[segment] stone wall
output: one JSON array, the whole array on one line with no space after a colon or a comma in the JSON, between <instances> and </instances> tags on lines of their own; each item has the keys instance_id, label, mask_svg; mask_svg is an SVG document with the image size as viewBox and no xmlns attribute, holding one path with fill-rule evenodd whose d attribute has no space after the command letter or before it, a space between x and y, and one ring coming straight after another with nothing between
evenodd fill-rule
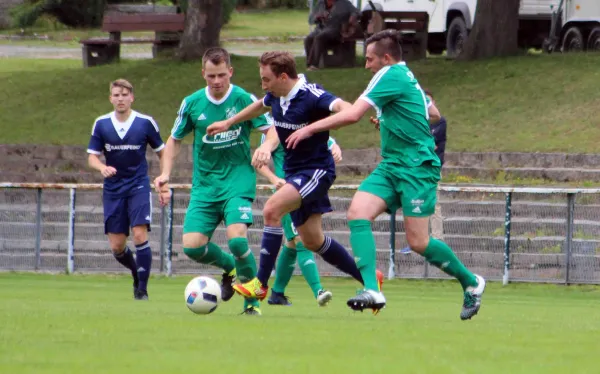
<instances>
[{"instance_id":1,"label":"stone wall","mask_svg":"<svg viewBox=\"0 0 600 374\"><path fill-rule=\"evenodd\" d=\"M9 11L13 6L21 4L25 1L23 0L0 0L0 28L9 28L11 25L10 13Z\"/></svg>"}]
</instances>

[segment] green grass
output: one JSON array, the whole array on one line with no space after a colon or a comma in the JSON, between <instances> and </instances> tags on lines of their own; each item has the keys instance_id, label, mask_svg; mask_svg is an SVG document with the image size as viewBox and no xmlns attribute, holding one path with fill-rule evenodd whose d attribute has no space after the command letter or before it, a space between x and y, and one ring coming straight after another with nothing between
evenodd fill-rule
<instances>
[{"instance_id":1,"label":"green grass","mask_svg":"<svg viewBox=\"0 0 600 374\"><path fill-rule=\"evenodd\" d=\"M507 151L596 153L600 129L597 125L595 111L600 105L600 99L597 94L597 83L600 79L600 54L555 55L527 56L472 63L459 63L437 58L409 64L423 86L433 91L439 108L448 120L448 151ZM153 115L158 121L164 136L168 134L181 100L184 96L204 86L199 64L156 60L136 61L127 60L119 64L88 69L79 68L71 61L41 61L18 59L0 59L0 97L4 97L0 120L3 143L87 144L92 121L99 115L112 110L107 98L107 83L118 77L128 78L136 87L136 109ZM371 73L361 68L349 69L334 69L307 74L310 80L321 83L325 88L350 101L356 100L371 78ZM379 145L379 134L365 121L358 124L332 133L345 148L367 148ZM261 95L255 57L234 57L234 83ZM33 104L32 110L23 110L24 106ZM299 60L299 67L305 64Z\"/></svg>"},{"instance_id":2,"label":"green grass","mask_svg":"<svg viewBox=\"0 0 600 374\"><path fill-rule=\"evenodd\" d=\"M180 373L187 372L210 373L381 373L399 370L404 373L579 373L597 373L597 337L600 332L600 288L591 286L575 287L518 284L503 288L495 283L488 286L480 314L470 321L462 323L458 317L461 300L460 285L447 281L389 281L384 287L389 305L376 318L369 313L352 313L345 305L345 300L354 293L355 284L349 280L323 279L334 293L333 303L323 310L317 307L307 286L295 277L288 291L293 298L293 307L263 306L262 317L240 316L241 300L237 297L221 306L210 316L193 315L184 305L183 290L190 277L152 278L149 303L131 301L129 278L118 276L6 274L0 274L0 373Z\"/></svg>"},{"instance_id":3,"label":"green grass","mask_svg":"<svg viewBox=\"0 0 600 374\"><path fill-rule=\"evenodd\" d=\"M220 37L224 40L234 38L249 38L266 37L278 40L284 40L292 36L302 36L308 34L309 30L308 19L308 10L270 10L268 11L234 12L229 23L222 28ZM38 25L25 30L25 36L42 35L48 36L49 40L26 39L18 41L0 40L0 44L31 45L53 45L60 46L71 45L76 46L80 40L92 37L106 37L107 33L97 29L77 29L69 28L61 24L42 20ZM122 37L153 37L154 32L124 32ZM0 30L0 35L21 35L21 29Z\"/></svg>"}]
</instances>

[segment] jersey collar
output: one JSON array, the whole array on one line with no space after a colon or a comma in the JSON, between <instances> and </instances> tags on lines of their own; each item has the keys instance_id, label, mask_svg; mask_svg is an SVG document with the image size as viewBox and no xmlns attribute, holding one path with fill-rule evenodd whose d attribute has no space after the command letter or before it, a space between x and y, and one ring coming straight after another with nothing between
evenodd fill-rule
<instances>
[{"instance_id":1,"label":"jersey collar","mask_svg":"<svg viewBox=\"0 0 600 374\"><path fill-rule=\"evenodd\" d=\"M205 90L207 99L212 103L216 105L219 105L226 101L231 93L234 85L230 83L230 86L228 90L223 97L219 100L217 100L210 95L210 92L208 87L207 86Z\"/></svg>"},{"instance_id":2,"label":"jersey collar","mask_svg":"<svg viewBox=\"0 0 600 374\"><path fill-rule=\"evenodd\" d=\"M294 99L297 94L303 85L306 84L306 80L304 75L303 74L299 74L298 76L298 80L294 86L291 90L286 96L282 97L280 97L280 105L283 110L284 116L287 109L288 109L292 99Z\"/></svg>"},{"instance_id":3,"label":"jersey collar","mask_svg":"<svg viewBox=\"0 0 600 374\"><path fill-rule=\"evenodd\" d=\"M114 111L110 114L110 118L114 128L120 138L124 139L138 113L132 110L132 111L129 117L125 122L121 122L117 119L116 114Z\"/></svg>"}]
</instances>

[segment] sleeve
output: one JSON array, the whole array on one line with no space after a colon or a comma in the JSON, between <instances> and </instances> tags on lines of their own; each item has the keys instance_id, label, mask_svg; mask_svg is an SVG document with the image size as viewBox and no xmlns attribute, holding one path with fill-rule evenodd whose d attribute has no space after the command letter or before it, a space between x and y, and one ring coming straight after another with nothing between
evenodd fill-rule
<instances>
[{"instance_id":1,"label":"sleeve","mask_svg":"<svg viewBox=\"0 0 600 374\"><path fill-rule=\"evenodd\" d=\"M271 118L268 114L264 114L251 120L250 121L252 125L252 129L256 129L262 131L269 129L273 123ZM259 100L253 95L249 94L245 100L245 107Z\"/></svg>"},{"instance_id":2,"label":"sleeve","mask_svg":"<svg viewBox=\"0 0 600 374\"><path fill-rule=\"evenodd\" d=\"M158 125L154 119L152 117L148 118L149 126L148 136L147 138L150 145L155 152L158 152L163 149L165 145L161 137Z\"/></svg>"},{"instance_id":3,"label":"sleeve","mask_svg":"<svg viewBox=\"0 0 600 374\"><path fill-rule=\"evenodd\" d=\"M272 93L267 93L263 98L263 106L267 107L271 107L272 105L272 101L274 98L274 96L270 94Z\"/></svg>"},{"instance_id":4,"label":"sleeve","mask_svg":"<svg viewBox=\"0 0 600 374\"><path fill-rule=\"evenodd\" d=\"M329 150L331 150L334 144L335 146L336 142L334 138L330 136L328 140L328 141L327 145Z\"/></svg>"},{"instance_id":5,"label":"sleeve","mask_svg":"<svg viewBox=\"0 0 600 374\"><path fill-rule=\"evenodd\" d=\"M332 112L336 101L341 100L336 96L327 91L326 91L319 87L313 84L309 84L308 88L316 97L316 109L320 110Z\"/></svg>"},{"instance_id":6,"label":"sleeve","mask_svg":"<svg viewBox=\"0 0 600 374\"><path fill-rule=\"evenodd\" d=\"M194 127L193 121L189 118L190 104L184 99L182 102L177 114L177 117L171 132L171 136L175 139L180 140L193 131Z\"/></svg>"},{"instance_id":7,"label":"sleeve","mask_svg":"<svg viewBox=\"0 0 600 374\"><path fill-rule=\"evenodd\" d=\"M94 124L91 135L87 150L87 153L98 155L101 155L104 149L105 143L100 131L98 124L98 120Z\"/></svg>"},{"instance_id":8,"label":"sleeve","mask_svg":"<svg viewBox=\"0 0 600 374\"><path fill-rule=\"evenodd\" d=\"M367 102L380 113L382 108L391 101L398 95L398 89L397 85L390 81L390 76L385 74L389 71L389 67L383 67L378 73L374 75L366 89L359 98Z\"/></svg>"}]
</instances>

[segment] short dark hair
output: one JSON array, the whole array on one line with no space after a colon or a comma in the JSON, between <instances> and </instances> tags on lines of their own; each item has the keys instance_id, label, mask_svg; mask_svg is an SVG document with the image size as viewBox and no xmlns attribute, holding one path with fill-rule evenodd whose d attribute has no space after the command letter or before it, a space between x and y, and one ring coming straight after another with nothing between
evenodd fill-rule
<instances>
[{"instance_id":1,"label":"short dark hair","mask_svg":"<svg viewBox=\"0 0 600 374\"><path fill-rule=\"evenodd\" d=\"M431 91L427 89L424 89L424 93L428 96L429 96L433 99L434 97Z\"/></svg>"},{"instance_id":2,"label":"short dark hair","mask_svg":"<svg viewBox=\"0 0 600 374\"><path fill-rule=\"evenodd\" d=\"M386 54L388 54L399 62L402 58L401 36L398 30L391 29L387 29L376 33L367 39L366 44L367 46L371 44L375 43L375 53L378 57L382 57Z\"/></svg>"},{"instance_id":3,"label":"short dark hair","mask_svg":"<svg viewBox=\"0 0 600 374\"><path fill-rule=\"evenodd\" d=\"M298 77L295 60L293 55L289 52L285 51L271 51L263 53L259 59L259 63L263 66L269 66L272 72L278 77L284 73L292 79L297 79Z\"/></svg>"},{"instance_id":4,"label":"short dark hair","mask_svg":"<svg viewBox=\"0 0 600 374\"><path fill-rule=\"evenodd\" d=\"M206 50L203 56L202 61L203 66L205 66L206 62L209 61L215 65L225 62L227 66L231 66L231 62L229 53L224 48L218 47L213 47Z\"/></svg>"}]
</instances>

